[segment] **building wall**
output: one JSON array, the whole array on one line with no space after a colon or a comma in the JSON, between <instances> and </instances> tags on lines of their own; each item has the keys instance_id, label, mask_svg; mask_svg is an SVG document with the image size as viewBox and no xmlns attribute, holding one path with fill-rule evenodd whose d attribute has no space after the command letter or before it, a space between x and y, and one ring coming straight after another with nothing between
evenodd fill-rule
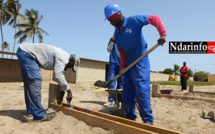
<instances>
[{"instance_id":1,"label":"building wall","mask_svg":"<svg viewBox=\"0 0 215 134\"><path fill-rule=\"evenodd\" d=\"M107 62L102 62L91 60L85 59L81 59L81 62L79 66L78 67L76 77L77 75L76 80L77 80L76 83L93 83L98 80L105 81L106 65L107 64L109 63Z\"/></svg>"},{"instance_id":2,"label":"building wall","mask_svg":"<svg viewBox=\"0 0 215 134\"><path fill-rule=\"evenodd\" d=\"M53 71L51 70L47 70L40 68L40 70L41 76L43 81L50 81L52 79Z\"/></svg>"},{"instance_id":3,"label":"building wall","mask_svg":"<svg viewBox=\"0 0 215 134\"><path fill-rule=\"evenodd\" d=\"M4 59L0 58L0 81L5 82L21 82L23 81L20 68L18 60L12 59ZM52 73L52 71L51 70L47 70L40 68L41 76L44 81L50 80Z\"/></svg>"},{"instance_id":4,"label":"building wall","mask_svg":"<svg viewBox=\"0 0 215 134\"><path fill-rule=\"evenodd\" d=\"M106 71L106 64L110 64L107 62L105 62L93 60L81 58L80 63L77 69L77 72L73 72L72 69L68 69L64 72L65 78L66 79L68 83L76 83L74 84L83 83L87 83L92 84L96 82L94 81L100 80L105 81ZM53 79L54 81L54 76Z\"/></svg>"},{"instance_id":5,"label":"building wall","mask_svg":"<svg viewBox=\"0 0 215 134\"><path fill-rule=\"evenodd\" d=\"M151 77L150 81L168 81L169 77L169 75L167 74L158 73L150 72ZM180 81L180 76L176 76L176 81ZM191 77L190 76L189 81L193 81L193 77Z\"/></svg>"},{"instance_id":6,"label":"building wall","mask_svg":"<svg viewBox=\"0 0 215 134\"><path fill-rule=\"evenodd\" d=\"M215 82L215 74L208 74L208 82Z\"/></svg>"},{"instance_id":7,"label":"building wall","mask_svg":"<svg viewBox=\"0 0 215 134\"><path fill-rule=\"evenodd\" d=\"M93 83L98 80L104 81L107 79L105 79L107 71L107 64L110 64L107 62L99 61L81 58L81 62L77 69L77 71L76 73L71 70L73 69L67 69L64 73L67 82L72 83ZM22 81L21 71L19 65L18 60L10 59L0 59L0 81ZM169 75L167 74L155 73L151 72L151 81L167 81L169 77ZM54 77L53 75L53 71L47 70L41 68L40 70L43 81L48 81ZM215 75L208 75L208 81L215 81ZM180 76L178 76L177 81L180 81ZM192 80L192 78L189 79Z\"/></svg>"},{"instance_id":8,"label":"building wall","mask_svg":"<svg viewBox=\"0 0 215 134\"><path fill-rule=\"evenodd\" d=\"M156 73L150 72L150 81L168 81L169 75L167 74Z\"/></svg>"},{"instance_id":9,"label":"building wall","mask_svg":"<svg viewBox=\"0 0 215 134\"><path fill-rule=\"evenodd\" d=\"M64 71L64 75L68 83L76 83L76 73L71 70L73 69L66 69L68 70Z\"/></svg>"},{"instance_id":10,"label":"building wall","mask_svg":"<svg viewBox=\"0 0 215 134\"><path fill-rule=\"evenodd\" d=\"M22 78L20 69L19 65L18 60L10 59L4 59L0 58L0 81L9 82L22 81Z\"/></svg>"}]
</instances>

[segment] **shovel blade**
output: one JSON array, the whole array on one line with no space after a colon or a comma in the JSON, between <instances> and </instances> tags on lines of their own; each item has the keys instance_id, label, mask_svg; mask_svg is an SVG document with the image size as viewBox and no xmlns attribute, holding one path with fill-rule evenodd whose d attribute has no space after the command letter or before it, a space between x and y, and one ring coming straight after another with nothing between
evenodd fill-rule
<instances>
[{"instance_id":1,"label":"shovel blade","mask_svg":"<svg viewBox=\"0 0 215 134\"><path fill-rule=\"evenodd\" d=\"M112 85L108 85L107 82L99 80L95 82L94 85L94 86L106 88L112 88L113 86Z\"/></svg>"}]
</instances>

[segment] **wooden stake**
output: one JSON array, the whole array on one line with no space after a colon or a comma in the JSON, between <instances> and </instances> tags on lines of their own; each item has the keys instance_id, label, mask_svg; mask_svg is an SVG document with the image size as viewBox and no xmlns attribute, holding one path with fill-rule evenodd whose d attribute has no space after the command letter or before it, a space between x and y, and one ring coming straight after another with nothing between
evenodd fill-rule
<instances>
[{"instance_id":1,"label":"wooden stake","mask_svg":"<svg viewBox=\"0 0 215 134\"><path fill-rule=\"evenodd\" d=\"M49 95L48 106L50 109L50 105L51 103L55 103L56 98L58 94L60 91L58 85L59 84L51 83L49 85Z\"/></svg>"}]
</instances>

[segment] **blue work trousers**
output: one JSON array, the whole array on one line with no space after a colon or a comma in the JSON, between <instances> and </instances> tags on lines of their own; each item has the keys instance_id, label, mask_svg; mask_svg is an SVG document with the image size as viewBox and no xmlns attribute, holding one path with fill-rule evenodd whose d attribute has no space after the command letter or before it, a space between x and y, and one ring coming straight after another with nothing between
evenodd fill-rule
<instances>
[{"instance_id":1,"label":"blue work trousers","mask_svg":"<svg viewBox=\"0 0 215 134\"><path fill-rule=\"evenodd\" d=\"M152 111L150 99L150 66L148 57L145 57L140 61L133 67L125 73L124 78L123 93L123 97L125 105L126 111L126 118L133 120L136 120L137 115L135 113L135 97L136 97L139 107L139 111L140 115L142 118L143 122L149 124L153 124L153 120L154 118L152 114Z\"/></svg>"},{"instance_id":2,"label":"blue work trousers","mask_svg":"<svg viewBox=\"0 0 215 134\"><path fill-rule=\"evenodd\" d=\"M108 82L114 78L115 76L119 74L120 68L120 64L118 63L110 63L109 69L108 71L108 75L107 82ZM115 88L118 89L122 89L123 77L124 76L118 78L118 79L111 83L112 88L108 88L108 90L115 90ZM110 93L108 99L109 102L113 102L114 100L110 95ZM116 85L117 82L117 87Z\"/></svg>"},{"instance_id":3,"label":"blue work trousers","mask_svg":"<svg viewBox=\"0 0 215 134\"><path fill-rule=\"evenodd\" d=\"M33 115L33 119L36 120L42 119L45 115L45 110L43 106L41 104L41 88L42 80L39 67L37 62L36 62L32 56L18 48L17 53L18 60L20 65L20 68L22 73L24 85L24 94L27 112L28 113Z\"/></svg>"}]
</instances>

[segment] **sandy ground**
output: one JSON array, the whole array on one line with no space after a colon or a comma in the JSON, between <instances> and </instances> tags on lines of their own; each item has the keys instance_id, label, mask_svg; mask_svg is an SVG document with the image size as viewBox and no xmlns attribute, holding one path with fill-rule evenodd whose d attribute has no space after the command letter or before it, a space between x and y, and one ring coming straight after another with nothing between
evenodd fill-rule
<instances>
[{"instance_id":1,"label":"sandy ground","mask_svg":"<svg viewBox=\"0 0 215 134\"><path fill-rule=\"evenodd\" d=\"M80 121L75 118L71 116L65 115L61 112L58 112L56 116L52 121L46 122L36 123L32 122L32 118L26 118L24 115L26 114L23 89L20 82L2 82L0 85L0 95L1 93L0 102L1 102L0 109L0 133L5 134L15 133L16 134L24 133L37 134L57 134L61 133L84 134L108 134L117 133L112 130L106 130L101 128L89 126L82 121ZM161 98L155 98L151 97L154 118L154 125L160 127L166 128L190 134L215 134L215 120L205 119L201 118L201 113L203 109L208 112L212 110L215 111L215 104L201 101L191 100L181 100ZM100 111L105 112L110 114L114 113L116 109L113 107L103 107L103 105L107 100L107 93L104 88L97 88L91 85L79 85L69 84L72 90L74 98L72 102L74 105L96 111ZM48 98L49 82L43 82L42 87L42 104L46 110L48 106ZM215 85L213 86L209 86L195 87L194 91L204 91L215 92ZM161 87L161 89L172 89L176 92L179 92L180 86L170 86L166 85ZM139 116L138 111L135 111L138 115L137 121L141 122L141 118ZM52 109L48 109L48 113L53 111Z\"/></svg>"}]
</instances>

